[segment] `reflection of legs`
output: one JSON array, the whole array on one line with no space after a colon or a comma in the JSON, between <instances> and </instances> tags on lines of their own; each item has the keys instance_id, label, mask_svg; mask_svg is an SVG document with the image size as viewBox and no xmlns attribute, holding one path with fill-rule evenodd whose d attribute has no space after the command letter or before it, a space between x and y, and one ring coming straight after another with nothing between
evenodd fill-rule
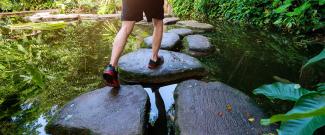
<instances>
[{"instance_id":1,"label":"reflection of legs","mask_svg":"<svg viewBox=\"0 0 325 135\"><path fill-rule=\"evenodd\" d=\"M154 134L157 135L167 135L168 132L167 127L167 121L165 105L163 100L159 92L159 89L152 88L154 89L151 90L153 90L155 94L156 104L158 111L158 117L154 125Z\"/></svg>"},{"instance_id":2,"label":"reflection of legs","mask_svg":"<svg viewBox=\"0 0 325 135\"><path fill-rule=\"evenodd\" d=\"M152 57L151 59L155 61L157 60L158 56L159 49L161 45L161 42L163 34L163 20L159 19L157 19L153 18L153 22L154 28L153 36L152 51Z\"/></svg>"},{"instance_id":3,"label":"reflection of legs","mask_svg":"<svg viewBox=\"0 0 325 135\"><path fill-rule=\"evenodd\" d=\"M122 25L120 30L116 36L113 43L113 47L111 57L110 64L115 67L117 66L120 56L124 49L125 43L126 45L127 40L133 29L135 22L136 21L122 21Z\"/></svg>"}]
</instances>

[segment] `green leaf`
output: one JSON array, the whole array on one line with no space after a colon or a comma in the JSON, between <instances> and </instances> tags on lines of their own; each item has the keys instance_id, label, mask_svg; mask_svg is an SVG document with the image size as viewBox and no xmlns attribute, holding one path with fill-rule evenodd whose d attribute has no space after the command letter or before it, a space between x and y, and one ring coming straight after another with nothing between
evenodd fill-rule
<instances>
[{"instance_id":1,"label":"green leaf","mask_svg":"<svg viewBox=\"0 0 325 135\"><path fill-rule=\"evenodd\" d=\"M305 65L304 64L302 68L306 68L306 67L311 65L324 59L325 57L325 47L322 51L321 53L320 51L320 53L309 60L308 61Z\"/></svg>"},{"instance_id":2,"label":"green leaf","mask_svg":"<svg viewBox=\"0 0 325 135\"><path fill-rule=\"evenodd\" d=\"M278 99L285 100L296 101L302 96L306 94L313 93L312 91L309 91L303 88L298 84L289 84L277 82L277 83L270 84L268 85L264 85L254 90L253 93L256 95L264 95L270 99Z\"/></svg>"},{"instance_id":3,"label":"green leaf","mask_svg":"<svg viewBox=\"0 0 325 135\"><path fill-rule=\"evenodd\" d=\"M28 53L22 45L17 45L19 51L20 51L26 54Z\"/></svg>"},{"instance_id":4,"label":"green leaf","mask_svg":"<svg viewBox=\"0 0 325 135\"><path fill-rule=\"evenodd\" d=\"M299 15L303 13L304 13L305 10L311 7L311 4L308 2L303 3L301 6L300 6L294 9L294 15Z\"/></svg>"},{"instance_id":5,"label":"green leaf","mask_svg":"<svg viewBox=\"0 0 325 135\"><path fill-rule=\"evenodd\" d=\"M324 5L325 4L325 0L319 0L319 5Z\"/></svg>"},{"instance_id":6,"label":"green leaf","mask_svg":"<svg viewBox=\"0 0 325 135\"><path fill-rule=\"evenodd\" d=\"M36 68L32 66L28 66L27 71L28 69L28 71L32 77L32 82L33 82L38 86L42 88L44 87L44 80L42 72L37 68Z\"/></svg>"},{"instance_id":7,"label":"green leaf","mask_svg":"<svg viewBox=\"0 0 325 135\"><path fill-rule=\"evenodd\" d=\"M286 0L283 5L274 10L276 14L277 13L282 13L287 11L288 7L290 7L292 4L292 0Z\"/></svg>"},{"instance_id":8,"label":"green leaf","mask_svg":"<svg viewBox=\"0 0 325 135\"><path fill-rule=\"evenodd\" d=\"M317 83L317 88L318 86L317 91L325 91L325 83L319 83L318 85Z\"/></svg>"},{"instance_id":9,"label":"green leaf","mask_svg":"<svg viewBox=\"0 0 325 135\"><path fill-rule=\"evenodd\" d=\"M282 23L282 18L280 18L276 20L273 24L278 25Z\"/></svg>"},{"instance_id":10,"label":"green leaf","mask_svg":"<svg viewBox=\"0 0 325 135\"><path fill-rule=\"evenodd\" d=\"M279 135L312 135L315 130L323 126L325 126L325 112L323 109L325 106L325 95L315 93L302 96L298 101L292 110L289 111L286 115L296 114L301 113L305 113L307 117L309 115L314 115L314 117L305 118L286 121L287 122L284 121L282 122L279 130Z\"/></svg>"}]
</instances>

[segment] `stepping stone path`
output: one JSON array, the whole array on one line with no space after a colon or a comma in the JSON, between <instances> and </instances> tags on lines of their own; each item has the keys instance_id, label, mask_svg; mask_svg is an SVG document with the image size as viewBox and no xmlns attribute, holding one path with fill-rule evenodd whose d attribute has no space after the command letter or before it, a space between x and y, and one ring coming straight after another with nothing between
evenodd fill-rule
<instances>
[{"instance_id":1,"label":"stepping stone path","mask_svg":"<svg viewBox=\"0 0 325 135\"><path fill-rule=\"evenodd\" d=\"M179 21L178 20L177 25L190 28L202 30L207 31L212 31L214 28L214 26L209 24L203 23L197 22L199 21L192 20L188 20L186 21Z\"/></svg>"},{"instance_id":2,"label":"stepping stone path","mask_svg":"<svg viewBox=\"0 0 325 135\"><path fill-rule=\"evenodd\" d=\"M177 34L182 38L188 35L194 34L194 33L191 29L183 28L179 28L175 29L172 29L167 32L172 33L176 33Z\"/></svg>"},{"instance_id":3,"label":"stepping stone path","mask_svg":"<svg viewBox=\"0 0 325 135\"><path fill-rule=\"evenodd\" d=\"M62 110L57 113L46 127L46 131L52 135L75 134L91 134L114 135L140 135L144 134L145 130L145 126L147 122L146 114L148 110L149 100L148 96L142 86L138 85L123 85L120 90L115 90L110 87L107 87L90 92L82 95L76 98L64 106Z\"/></svg>"},{"instance_id":4,"label":"stepping stone path","mask_svg":"<svg viewBox=\"0 0 325 135\"><path fill-rule=\"evenodd\" d=\"M206 75L206 71L202 64L195 58L181 53L163 50L159 50L159 55L164 57L165 63L160 67L154 70L148 69L147 67L149 60L151 57L151 49L139 49L139 50L127 54L121 57L119 64L120 79L126 82L130 83L153 84L165 84L171 82L173 82L190 78L202 77Z\"/></svg>"},{"instance_id":5,"label":"stepping stone path","mask_svg":"<svg viewBox=\"0 0 325 135\"><path fill-rule=\"evenodd\" d=\"M67 21L82 20L101 20L118 19L120 16L120 14L109 14L105 15L89 14L51 14L48 12L44 12L46 13L37 13L31 16L24 18L27 20L33 22L40 22L57 21Z\"/></svg>"},{"instance_id":6,"label":"stepping stone path","mask_svg":"<svg viewBox=\"0 0 325 135\"><path fill-rule=\"evenodd\" d=\"M180 42L180 38L179 35L178 35L174 33L163 33L163 35L160 49L171 50L175 49L176 47L177 49L177 44L178 46L181 41ZM151 36L144 39L144 41L145 45L150 48L152 47L153 37L154 36Z\"/></svg>"},{"instance_id":7,"label":"stepping stone path","mask_svg":"<svg viewBox=\"0 0 325 135\"><path fill-rule=\"evenodd\" d=\"M165 25L177 24L175 23L180 20L179 18L175 17L166 17L168 18L164 18L163 21Z\"/></svg>"},{"instance_id":8,"label":"stepping stone path","mask_svg":"<svg viewBox=\"0 0 325 135\"><path fill-rule=\"evenodd\" d=\"M202 56L207 55L214 51L214 48L209 41L210 40L206 37L201 35L187 35L183 40L183 44L184 44L186 48L186 52L191 55L194 56Z\"/></svg>"},{"instance_id":9,"label":"stepping stone path","mask_svg":"<svg viewBox=\"0 0 325 135\"><path fill-rule=\"evenodd\" d=\"M238 90L219 82L212 82L208 83L195 80L190 80L182 82L178 85L174 93L176 109L176 125L180 132L180 135L222 135L229 134L233 135L237 134L258 135L265 133L275 132L274 128L260 125L259 123L260 119L265 117L261 109L260 109L254 104L248 96Z\"/></svg>"}]
</instances>

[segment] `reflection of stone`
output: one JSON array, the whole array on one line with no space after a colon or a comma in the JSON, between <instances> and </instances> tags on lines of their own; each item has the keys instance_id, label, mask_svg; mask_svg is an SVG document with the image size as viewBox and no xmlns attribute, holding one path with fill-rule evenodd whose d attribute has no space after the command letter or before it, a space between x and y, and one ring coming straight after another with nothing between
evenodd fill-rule
<instances>
[{"instance_id":1,"label":"reflection of stone","mask_svg":"<svg viewBox=\"0 0 325 135\"><path fill-rule=\"evenodd\" d=\"M177 34L173 33L163 33L162 41L161 42L161 47L159 48L167 50L171 50L175 49L180 42L180 38ZM154 36L150 36L146 38L145 37L144 42L147 46L147 47L151 48L152 47L153 37Z\"/></svg>"},{"instance_id":2,"label":"reflection of stone","mask_svg":"<svg viewBox=\"0 0 325 135\"><path fill-rule=\"evenodd\" d=\"M219 82L212 82L208 83L195 80L189 80L183 82L178 85L175 91L176 121L177 128L179 129L181 135L211 135L240 134L259 135L265 133L270 133L275 131L273 127L263 126L259 123L260 119L265 117L265 116L261 109L257 107L249 97L240 91ZM248 120L254 118L253 122ZM229 110L231 106L231 112Z\"/></svg>"},{"instance_id":3,"label":"reflection of stone","mask_svg":"<svg viewBox=\"0 0 325 135\"><path fill-rule=\"evenodd\" d=\"M209 41L210 40L206 37L201 35L189 35L184 38L183 42L186 48L186 52L191 55L194 56L200 56L207 55L214 51L214 48Z\"/></svg>"},{"instance_id":4,"label":"reflection of stone","mask_svg":"<svg viewBox=\"0 0 325 135\"><path fill-rule=\"evenodd\" d=\"M163 50L159 50L159 55L164 56L165 63L160 67L154 70L148 69L147 67L149 60L151 57L151 49L140 49L136 51L129 53L121 57L119 64L120 77L123 81L131 83L157 84L167 83L182 80L190 78L203 77L206 75L206 71L202 64L195 58L181 53Z\"/></svg>"},{"instance_id":5,"label":"reflection of stone","mask_svg":"<svg viewBox=\"0 0 325 135\"><path fill-rule=\"evenodd\" d=\"M142 87L138 85L130 86L122 86L120 90L115 90L109 87L102 88L82 95L73 100L67 104L55 115L46 128L48 132L54 135L71 134L88 134L123 135L133 135L138 134L140 135L144 133L146 121L145 115L147 111L148 100L148 96Z\"/></svg>"},{"instance_id":6,"label":"reflection of stone","mask_svg":"<svg viewBox=\"0 0 325 135\"><path fill-rule=\"evenodd\" d=\"M149 130L148 128L149 135L168 135L167 122L166 111L164 102L159 92L159 88L152 88L153 93L154 91L155 97L155 103L158 110L158 117L153 126L149 125Z\"/></svg>"}]
</instances>

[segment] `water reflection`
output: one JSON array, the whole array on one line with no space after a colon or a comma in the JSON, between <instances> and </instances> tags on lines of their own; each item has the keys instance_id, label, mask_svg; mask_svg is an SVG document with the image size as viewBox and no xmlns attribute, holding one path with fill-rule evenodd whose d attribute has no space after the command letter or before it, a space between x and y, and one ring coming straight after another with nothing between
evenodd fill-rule
<instances>
[{"instance_id":1,"label":"water reflection","mask_svg":"<svg viewBox=\"0 0 325 135\"><path fill-rule=\"evenodd\" d=\"M173 93L177 85L178 84L172 84L174 85L170 85L162 87L161 88L157 87L145 88L150 98L151 108L150 115L150 119L149 130L148 128L149 135L167 135L169 130L168 127L168 120L170 120L166 117L172 114L167 114L167 110L173 109L172 108L174 101L173 97Z\"/></svg>"}]
</instances>

